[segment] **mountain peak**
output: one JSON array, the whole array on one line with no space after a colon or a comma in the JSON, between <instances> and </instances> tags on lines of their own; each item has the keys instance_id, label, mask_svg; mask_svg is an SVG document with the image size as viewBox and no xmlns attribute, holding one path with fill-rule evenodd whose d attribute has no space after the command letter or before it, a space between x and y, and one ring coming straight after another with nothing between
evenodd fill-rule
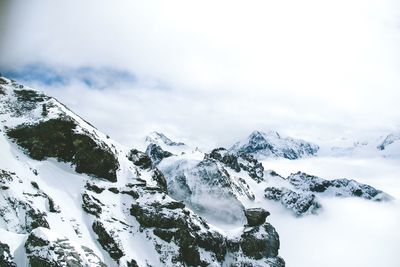
<instances>
[{"instance_id":1,"label":"mountain peak","mask_svg":"<svg viewBox=\"0 0 400 267\"><path fill-rule=\"evenodd\" d=\"M300 139L296 139L289 137L282 137L278 132L270 130L271 131L264 132L255 130L251 133L245 141L238 142L230 149L231 151L248 153L259 158L274 157L281 157L291 159L295 159L300 158L306 156L310 156L315 155L319 148L318 146Z\"/></svg>"},{"instance_id":2,"label":"mountain peak","mask_svg":"<svg viewBox=\"0 0 400 267\"><path fill-rule=\"evenodd\" d=\"M145 137L145 141L149 143L161 144L160 143L170 146L181 146L186 145L182 142L177 142L173 141L165 135L162 133L155 131L154 131Z\"/></svg>"}]
</instances>

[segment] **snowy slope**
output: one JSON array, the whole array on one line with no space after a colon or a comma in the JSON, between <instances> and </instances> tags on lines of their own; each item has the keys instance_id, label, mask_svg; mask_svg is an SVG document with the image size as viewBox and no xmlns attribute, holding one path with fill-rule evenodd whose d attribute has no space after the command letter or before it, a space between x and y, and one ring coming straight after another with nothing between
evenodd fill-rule
<instances>
[{"instance_id":1,"label":"snowy slope","mask_svg":"<svg viewBox=\"0 0 400 267\"><path fill-rule=\"evenodd\" d=\"M249 226L239 225L229 235L209 224L182 203L171 198L168 194L164 175L151 164L151 159L140 151L126 148L99 131L53 98L4 78L0 78L0 119L1 123L0 142L0 245L6 257L0 258L0 265L9 266L137 266L245 266L284 266L283 260L278 256L279 238L273 227L263 219L258 225ZM258 250L249 249L256 243Z\"/></svg>"}]
</instances>

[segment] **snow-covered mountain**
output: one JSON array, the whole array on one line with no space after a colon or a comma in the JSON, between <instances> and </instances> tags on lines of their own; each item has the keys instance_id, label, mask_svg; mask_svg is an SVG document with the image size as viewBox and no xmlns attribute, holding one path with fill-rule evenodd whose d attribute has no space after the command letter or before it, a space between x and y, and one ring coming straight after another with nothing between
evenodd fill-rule
<instances>
[{"instance_id":1,"label":"snow-covered mountain","mask_svg":"<svg viewBox=\"0 0 400 267\"><path fill-rule=\"evenodd\" d=\"M208 220L221 227L236 223L241 224L245 219L239 210L251 208L259 205L268 208L273 202L277 202L296 216L301 216L309 214L318 214L322 206L319 202L320 198L345 197L352 197L375 201L388 201L392 199L389 195L368 185L362 184L350 179L337 179L329 180L300 172L292 174L285 178L271 170L264 170L263 164L252 155L241 150L217 148L208 153L204 153L202 158L194 157L189 154L173 155L155 163L165 176L170 195L183 202Z\"/></svg>"},{"instance_id":2,"label":"snow-covered mountain","mask_svg":"<svg viewBox=\"0 0 400 267\"><path fill-rule=\"evenodd\" d=\"M343 139L335 142L321 145L321 149L319 155L324 156L348 156L371 157L400 158L400 133L395 132L384 135L373 137L366 138L359 140L355 140Z\"/></svg>"},{"instance_id":3,"label":"snow-covered mountain","mask_svg":"<svg viewBox=\"0 0 400 267\"><path fill-rule=\"evenodd\" d=\"M108 137L53 98L13 81L0 77L0 119L1 123L0 144L0 266L284 266L284 261L278 256L279 237L272 225L265 221L269 213L262 209L245 210L242 206L237 211L242 219L234 231L228 233L220 230L202 218L187 205L175 199L162 172L156 167L157 163L145 153L133 148L127 148ZM199 166L197 174L201 177L211 169L210 174L218 170L223 174L218 162L210 159L208 165ZM159 140L170 146L182 146L160 136ZM177 158L185 155L170 155L160 160L160 164L171 158ZM227 186L233 186L234 181L226 179ZM159 150L149 149L149 155ZM221 187L216 183L216 190Z\"/></svg>"},{"instance_id":4,"label":"snow-covered mountain","mask_svg":"<svg viewBox=\"0 0 400 267\"><path fill-rule=\"evenodd\" d=\"M313 156L316 154L319 148L317 145L305 141L300 139L296 139L289 137L282 137L279 133L272 131L267 132L253 131L246 140L235 143L230 150L234 152L241 152L253 155L254 156L259 159L270 157L281 157L293 160L293 159L297 159L302 157Z\"/></svg>"},{"instance_id":5,"label":"snow-covered mountain","mask_svg":"<svg viewBox=\"0 0 400 267\"><path fill-rule=\"evenodd\" d=\"M0 266L233 266L284 266L286 262L279 256L280 240L277 231L266 219L277 215L270 210L285 214L290 218L319 216L326 200L336 198L356 198L362 201L391 201L392 197L378 189L351 179L333 179L296 172L285 177L269 169L268 162L260 162L265 158L276 157L295 159L317 155L318 146L301 140L281 136L274 132L265 133L253 132L246 141L235 144L231 149L217 148L206 152L181 142L173 141L161 133L153 132L144 139L143 151L121 145L81 118L55 99L37 91L2 77L0 81L0 227ZM383 152L399 143L394 135L382 140ZM360 147L370 147L369 143L364 144Z\"/></svg>"},{"instance_id":6,"label":"snow-covered mountain","mask_svg":"<svg viewBox=\"0 0 400 267\"><path fill-rule=\"evenodd\" d=\"M186 145L182 142L175 142L170 139L167 137L162 133L161 133L154 131L147 136L145 137L145 141L149 143L152 143L160 145L161 144L169 146L182 146Z\"/></svg>"}]
</instances>

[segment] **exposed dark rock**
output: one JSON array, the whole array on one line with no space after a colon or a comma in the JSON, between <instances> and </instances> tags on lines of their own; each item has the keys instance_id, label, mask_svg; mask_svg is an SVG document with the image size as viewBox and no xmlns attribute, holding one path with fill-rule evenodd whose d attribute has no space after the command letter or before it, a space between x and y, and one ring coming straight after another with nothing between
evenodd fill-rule
<instances>
[{"instance_id":1,"label":"exposed dark rock","mask_svg":"<svg viewBox=\"0 0 400 267\"><path fill-rule=\"evenodd\" d=\"M145 153L148 155L154 165L156 165L160 162L165 158L172 156L174 155L171 152L163 150L160 146L153 143L152 143L148 145L148 146Z\"/></svg>"},{"instance_id":2,"label":"exposed dark rock","mask_svg":"<svg viewBox=\"0 0 400 267\"><path fill-rule=\"evenodd\" d=\"M206 155L206 158L212 158L221 162L225 164L229 167L236 171L236 172L240 172L241 169L239 164L237 155L232 154L227 152L228 151L224 148L218 148L211 151L210 154Z\"/></svg>"},{"instance_id":3,"label":"exposed dark rock","mask_svg":"<svg viewBox=\"0 0 400 267\"><path fill-rule=\"evenodd\" d=\"M98 239L97 239L99 243L100 243L104 250L106 250L113 259L117 261L124 255L123 251L119 248L120 246L119 242L115 240L115 238L112 233L108 231L100 221L95 221L92 226L93 231L97 234Z\"/></svg>"},{"instance_id":4,"label":"exposed dark rock","mask_svg":"<svg viewBox=\"0 0 400 267\"><path fill-rule=\"evenodd\" d=\"M119 190L118 189L114 187L112 187L108 188L109 191L115 193L113 194L118 194L119 192Z\"/></svg>"},{"instance_id":5,"label":"exposed dark rock","mask_svg":"<svg viewBox=\"0 0 400 267\"><path fill-rule=\"evenodd\" d=\"M1 242L0 243L0 266L3 267L16 267L16 264L14 263L14 259L11 253L8 245Z\"/></svg>"},{"instance_id":6,"label":"exposed dark rock","mask_svg":"<svg viewBox=\"0 0 400 267\"><path fill-rule=\"evenodd\" d=\"M47 104L42 104L42 111L41 115L44 117L46 117L48 115L48 111L46 105Z\"/></svg>"},{"instance_id":7,"label":"exposed dark rock","mask_svg":"<svg viewBox=\"0 0 400 267\"><path fill-rule=\"evenodd\" d=\"M184 216L179 215L177 216L172 216L175 214L170 212L173 210L166 209L162 206L156 205L152 207L143 207L137 204L136 205L132 205L130 211L131 215L135 216L135 217L142 226L147 227L156 227L165 229L178 228L184 227L186 224Z\"/></svg>"},{"instance_id":8,"label":"exposed dark rock","mask_svg":"<svg viewBox=\"0 0 400 267\"><path fill-rule=\"evenodd\" d=\"M134 165L135 165L142 168L143 169L150 169L152 166L152 162L150 158L144 153L139 151L136 149L132 149L128 154L128 159L134 163Z\"/></svg>"},{"instance_id":9,"label":"exposed dark rock","mask_svg":"<svg viewBox=\"0 0 400 267\"><path fill-rule=\"evenodd\" d=\"M85 185L85 187L86 189L94 192L98 194L102 193L105 189L106 188L102 188L94 184L87 182Z\"/></svg>"},{"instance_id":10,"label":"exposed dark rock","mask_svg":"<svg viewBox=\"0 0 400 267\"><path fill-rule=\"evenodd\" d=\"M82 247L84 253L78 252L68 239L61 239L51 240L47 239L46 235L40 228L30 233L25 243L25 250L28 257L30 266L35 267L63 267L67 266L74 267L88 267L88 257L90 257L93 266L106 267L106 265L100 260L98 256L93 253L93 251L85 247Z\"/></svg>"},{"instance_id":11,"label":"exposed dark rock","mask_svg":"<svg viewBox=\"0 0 400 267\"><path fill-rule=\"evenodd\" d=\"M85 193L83 194L82 195L82 208L88 213L93 215L97 217L99 217L102 212L102 210L101 206L103 206L103 205L99 200L92 196L86 193Z\"/></svg>"},{"instance_id":12,"label":"exposed dark rock","mask_svg":"<svg viewBox=\"0 0 400 267\"><path fill-rule=\"evenodd\" d=\"M240 153L239 156L239 164L241 168L242 169L247 172L248 172L249 176L258 182L260 182L264 180L263 178L264 174L264 169L263 165L250 154L244 153Z\"/></svg>"},{"instance_id":13,"label":"exposed dark rock","mask_svg":"<svg viewBox=\"0 0 400 267\"><path fill-rule=\"evenodd\" d=\"M201 265L200 255L199 253L197 244L195 236L191 234L189 230L185 229L178 229L177 234L177 240L179 240L179 260L186 263L187 265L192 266L197 266Z\"/></svg>"},{"instance_id":14,"label":"exposed dark rock","mask_svg":"<svg viewBox=\"0 0 400 267\"><path fill-rule=\"evenodd\" d=\"M268 187L265 191L264 195L266 199L277 201L279 201L282 205L291 210L298 216L302 215L308 212L312 213L316 213L321 206L315 199L315 195L308 193L298 193L286 188L282 188Z\"/></svg>"},{"instance_id":15,"label":"exposed dark rock","mask_svg":"<svg viewBox=\"0 0 400 267\"><path fill-rule=\"evenodd\" d=\"M34 229L40 227L49 228L49 225L46 219L46 213L39 210L31 206L31 204L25 201L23 201L10 197L6 197L4 203L2 200L0 203L0 218L6 215L13 217L16 222L19 222L19 226L18 233L29 233ZM7 219L4 220L7 221Z\"/></svg>"},{"instance_id":16,"label":"exposed dark rock","mask_svg":"<svg viewBox=\"0 0 400 267\"><path fill-rule=\"evenodd\" d=\"M172 238L176 235L176 230L165 229L159 228L154 228L153 233L157 236L161 238L163 240L167 242L171 242Z\"/></svg>"},{"instance_id":17,"label":"exposed dark rock","mask_svg":"<svg viewBox=\"0 0 400 267\"><path fill-rule=\"evenodd\" d=\"M116 171L119 167L119 163L109 147L103 143L100 144L96 142L89 135L79 134L74 132L76 125L73 121L59 118L50 120L32 125L21 125L13 129L7 131L8 136L16 141L17 144L24 148L33 159L42 160L48 157L54 157L61 161L75 163L75 170L79 173L85 173L114 182L117 180Z\"/></svg>"},{"instance_id":18,"label":"exposed dark rock","mask_svg":"<svg viewBox=\"0 0 400 267\"><path fill-rule=\"evenodd\" d=\"M131 259L131 260L127 262L127 267L139 267L139 266L135 260Z\"/></svg>"},{"instance_id":19,"label":"exposed dark rock","mask_svg":"<svg viewBox=\"0 0 400 267\"><path fill-rule=\"evenodd\" d=\"M218 148L213 150L205 156L205 159L210 158L214 159L224 164L237 172L239 172L242 170L246 171L250 177L259 182L263 181L263 175L264 169L261 163L257 160L251 155L243 152L235 153L228 151L224 148Z\"/></svg>"},{"instance_id":20,"label":"exposed dark rock","mask_svg":"<svg viewBox=\"0 0 400 267\"><path fill-rule=\"evenodd\" d=\"M156 181L158 186L161 190L162 192L167 193L168 193L167 184L166 180L163 173L156 168L155 167L152 171L152 178Z\"/></svg>"},{"instance_id":21,"label":"exposed dark rock","mask_svg":"<svg viewBox=\"0 0 400 267\"><path fill-rule=\"evenodd\" d=\"M46 219L46 213L33 209L29 209L26 213L27 219L26 217L27 226L29 226L29 229L34 229L39 227L50 228L48 223Z\"/></svg>"},{"instance_id":22,"label":"exposed dark rock","mask_svg":"<svg viewBox=\"0 0 400 267\"><path fill-rule=\"evenodd\" d=\"M248 222L247 225L250 227L260 225L264 223L265 223L266 218L271 214L269 212L261 208L252 208L244 210L244 212Z\"/></svg>"},{"instance_id":23,"label":"exposed dark rock","mask_svg":"<svg viewBox=\"0 0 400 267\"><path fill-rule=\"evenodd\" d=\"M19 106L15 107L15 111L17 115L21 115L34 109L41 103L42 103L50 99L51 98L37 91L33 90L26 89L20 90L21 89L17 89L13 91L16 97L17 97L18 105Z\"/></svg>"},{"instance_id":24,"label":"exposed dark rock","mask_svg":"<svg viewBox=\"0 0 400 267\"><path fill-rule=\"evenodd\" d=\"M167 242L173 242L177 244L179 248L179 254L175 256L175 260L179 262L183 262L189 266L199 266L208 265L201 261L199 247L214 254L217 260L222 261L226 254L226 243L224 237L218 233L209 230L201 232L199 226L194 223L189 211L183 209L185 204L178 202L170 201L165 203L154 202L145 207L138 204L132 205L131 209L131 213L143 227L150 228L154 228L153 233L161 239ZM205 229L209 229L203 220L202 225Z\"/></svg>"},{"instance_id":25,"label":"exposed dark rock","mask_svg":"<svg viewBox=\"0 0 400 267\"><path fill-rule=\"evenodd\" d=\"M8 84L7 80L2 77L0 77L0 85Z\"/></svg>"},{"instance_id":26,"label":"exposed dark rock","mask_svg":"<svg viewBox=\"0 0 400 267\"><path fill-rule=\"evenodd\" d=\"M53 213L60 213L61 211L59 207L55 204L53 199L49 197L48 198L49 211Z\"/></svg>"},{"instance_id":27,"label":"exposed dark rock","mask_svg":"<svg viewBox=\"0 0 400 267\"><path fill-rule=\"evenodd\" d=\"M298 172L290 175L287 179L295 188L306 192L323 193L329 195L345 197L358 197L370 200L379 201L392 199L389 195L366 184L359 183L353 180L346 179L342 179L326 180L316 176L305 174L307 173Z\"/></svg>"},{"instance_id":28,"label":"exposed dark rock","mask_svg":"<svg viewBox=\"0 0 400 267\"><path fill-rule=\"evenodd\" d=\"M240 246L245 256L251 257L257 259L276 257L278 254L279 246L280 248L279 236L274 227L268 223L248 229L242 234L240 242Z\"/></svg>"},{"instance_id":29,"label":"exposed dark rock","mask_svg":"<svg viewBox=\"0 0 400 267\"><path fill-rule=\"evenodd\" d=\"M31 184L34 188L39 190L39 187L37 183L33 181L32 180Z\"/></svg>"},{"instance_id":30,"label":"exposed dark rock","mask_svg":"<svg viewBox=\"0 0 400 267\"><path fill-rule=\"evenodd\" d=\"M124 190L119 193L124 194L130 195L133 199L138 199L139 197L139 193L137 191L133 190Z\"/></svg>"},{"instance_id":31,"label":"exposed dark rock","mask_svg":"<svg viewBox=\"0 0 400 267\"><path fill-rule=\"evenodd\" d=\"M0 170L0 183L5 184L9 182L13 181L13 178L11 173L9 172L4 170Z\"/></svg>"}]
</instances>

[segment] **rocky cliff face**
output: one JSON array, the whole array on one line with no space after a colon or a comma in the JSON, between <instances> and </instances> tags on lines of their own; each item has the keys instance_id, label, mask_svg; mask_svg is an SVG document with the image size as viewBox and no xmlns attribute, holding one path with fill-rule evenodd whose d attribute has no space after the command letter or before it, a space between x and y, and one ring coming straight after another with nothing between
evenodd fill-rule
<instances>
[{"instance_id":1,"label":"rocky cliff face","mask_svg":"<svg viewBox=\"0 0 400 267\"><path fill-rule=\"evenodd\" d=\"M190 204L179 202L167 176L156 167L154 160L166 160L174 156L151 158L147 154L135 149L128 149L99 131L56 100L39 92L2 77L0 81L0 119L1 123L0 142L1 151L0 172L0 266L284 266L284 262L279 256L279 237L272 225L265 221L266 212L249 211L245 214L244 207L232 191L248 194L246 183L229 174L218 160L207 158L190 168L190 175L197 177L206 185L218 192L226 192L225 196L237 201L237 215L241 224L235 233L229 235L219 231L197 214ZM183 182L175 187L192 193L197 191ZM170 142L161 136L160 140L171 146L184 146L179 143ZM182 180L189 178L183 174Z\"/></svg>"},{"instance_id":2,"label":"rocky cliff face","mask_svg":"<svg viewBox=\"0 0 400 267\"><path fill-rule=\"evenodd\" d=\"M239 152L250 154L254 156L259 159L270 157L280 157L289 159L293 160L298 158L316 155L319 149L317 145L299 139L295 139L288 137L283 137L276 132L271 131L266 133L258 131L254 131L246 140L236 143L230 150L237 153Z\"/></svg>"}]
</instances>

